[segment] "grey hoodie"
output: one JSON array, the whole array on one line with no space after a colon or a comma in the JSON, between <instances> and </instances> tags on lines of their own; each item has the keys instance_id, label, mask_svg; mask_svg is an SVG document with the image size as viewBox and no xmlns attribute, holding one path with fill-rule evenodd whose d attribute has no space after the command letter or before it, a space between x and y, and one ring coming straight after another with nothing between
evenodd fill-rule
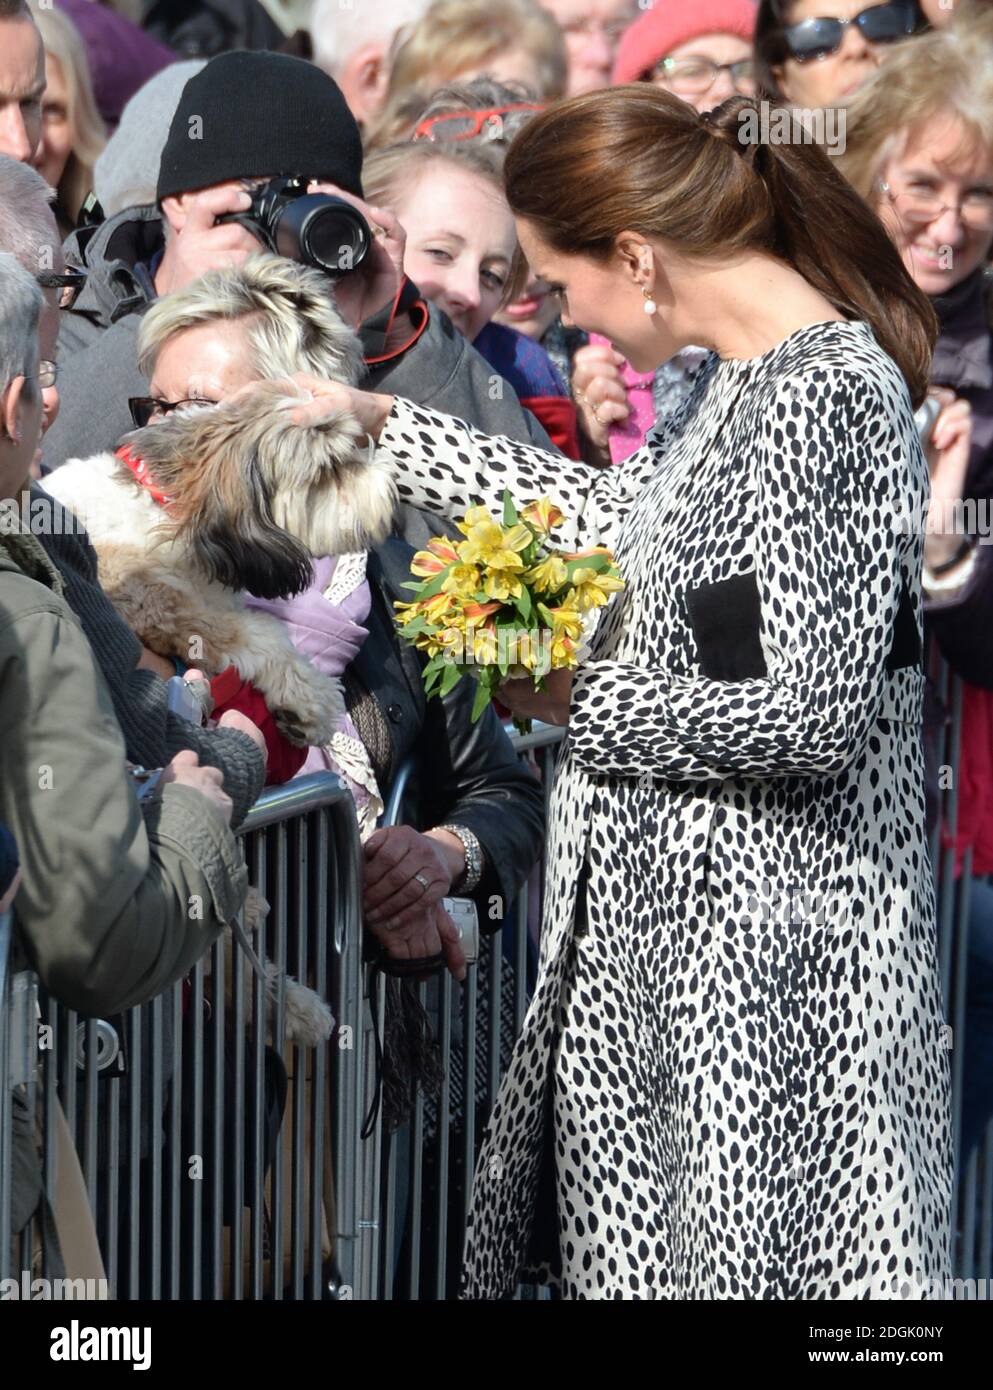
<instances>
[{"instance_id":1,"label":"grey hoodie","mask_svg":"<svg viewBox=\"0 0 993 1390\"><path fill-rule=\"evenodd\" d=\"M59 344L61 409L44 440L44 467L51 470L73 457L87 457L115 448L120 438L132 428L127 402L129 396L148 395L148 383L137 367L137 340L140 318L155 294L149 266L163 246L162 218L154 206L127 209L100 226L81 251L79 232L66 241L67 259L86 266L89 279L72 309L63 315ZM464 338L441 311L430 305L428 325L407 351L371 368L364 384L370 389L393 393L463 420L480 430L557 452L537 419L521 405L514 391Z\"/></svg>"}]
</instances>

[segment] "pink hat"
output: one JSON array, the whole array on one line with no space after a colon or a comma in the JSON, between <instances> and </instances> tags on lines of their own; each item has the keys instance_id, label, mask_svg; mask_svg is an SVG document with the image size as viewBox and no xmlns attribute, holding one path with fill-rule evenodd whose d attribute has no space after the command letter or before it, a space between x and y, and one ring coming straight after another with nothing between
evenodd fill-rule
<instances>
[{"instance_id":1,"label":"pink hat","mask_svg":"<svg viewBox=\"0 0 993 1390\"><path fill-rule=\"evenodd\" d=\"M728 33L751 42L754 32L757 9L754 0L696 0L691 4L685 4L683 0L656 0L654 7L646 12L627 29L620 43L612 75L614 85L636 81L678 46L692 39L715 33Z\"/></svg>"}]
</instances>

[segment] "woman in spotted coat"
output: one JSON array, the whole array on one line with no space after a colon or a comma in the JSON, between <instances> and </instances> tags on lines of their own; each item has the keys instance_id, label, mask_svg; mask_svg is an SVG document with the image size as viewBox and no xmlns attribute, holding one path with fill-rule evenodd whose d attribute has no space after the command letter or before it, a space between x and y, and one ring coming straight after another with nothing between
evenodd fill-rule
<instances>
[{"instance_id":1,"label":"woman in spotted coat","mask_svg":"<svg viewBox=\"0 0 993 1390\"><path fill-rule=\"evenodd\" d=\"M883 232L814 145L740 145L741 97L705 118L659 89L623 87L568 100L531 121L509 152L506 183L529 264L560 291L570 320L605 335L643 372L690 342L712 347L685 407L621 467L604 472L498 438L404 401L313 382L308 416L347 404L393 460L403 499L453 518L478 499L496 509L504 486L521 502L548 493L568 515L561 542L612 547L627 584L604 611L578 671L550 676L544 695L511 681L501 696L518 711L568 726L553 793L546 909L538 984L479 1155L468 1229L463 1292L470 1298L509 1297L520 1279L550 1280L566 1298L849 1299L940 1296L947 1271L951 1166L947 1051L936 963L932 883L925 845L921 739L920 526L928 483L911 407L923 394L934 324Z\"/></svg>"}]
</instances>

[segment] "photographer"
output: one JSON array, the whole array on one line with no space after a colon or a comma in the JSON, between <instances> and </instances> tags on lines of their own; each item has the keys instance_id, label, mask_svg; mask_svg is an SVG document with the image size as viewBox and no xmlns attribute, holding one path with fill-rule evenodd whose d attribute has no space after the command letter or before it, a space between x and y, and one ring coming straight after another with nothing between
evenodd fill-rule
<instances>
[{"instance_id":1,"label":"photographer","mask_svg":"<svg viewBox=\"0 0 993 1390\"><path fill-rule=\"evenodd\" d=\"M397 392L493 432L549 448L547 435L506 385L493 391L493 372L440 311L428 306L402 272L404 233L393 216L362 201L362 152L358 127L334 81L315 66L283 54L237 52L214 58L185 85L162 155L156 204L126 209L94 231L79 234L68 243L69 258L86 266L88 282L65 319L60 339L63 361L61 418L46 437L45 466L58 467L64 460L113 448L128 429L127 397L147 395L147 384L136 366L139 317L156 297L186 286L210 268L241 264L266 241L241 222L217 220L252 213L252 192L279 176L297 175L313 190L339 198L357 208L374 233L367 254L352 270L334 276L338 310L362 335L368 369L367 387Z\"/></svg>"}]
</instances>

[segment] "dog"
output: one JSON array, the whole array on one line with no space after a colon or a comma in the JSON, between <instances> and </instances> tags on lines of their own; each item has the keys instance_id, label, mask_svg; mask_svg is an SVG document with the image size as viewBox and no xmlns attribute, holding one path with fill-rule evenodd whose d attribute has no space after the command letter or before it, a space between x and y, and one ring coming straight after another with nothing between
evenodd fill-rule
<instances>
[{"instance_id":1,"label":"dog","mask_svg":"<svg viewBox=\"0 0 993 1390\"><path fill-rule=\"evenodd\" d=\"M283 735L301 747L327 744L344 705L340 683L319 673L295 649L278 618L245 607L242 591L264 598L287 598L307 588L313 558L366 549L388 535L397 500L390 465L378 456L351 415L341 410L309 428L292 424L289 411L306 395L291 382L269 381L231 401L173 413L124 438L125 452L69 461L44 479L41 486L83 522L97 554L101 587L146 647L216 675L231 665L262 694Z\"/></svg>"}]
</instances>

